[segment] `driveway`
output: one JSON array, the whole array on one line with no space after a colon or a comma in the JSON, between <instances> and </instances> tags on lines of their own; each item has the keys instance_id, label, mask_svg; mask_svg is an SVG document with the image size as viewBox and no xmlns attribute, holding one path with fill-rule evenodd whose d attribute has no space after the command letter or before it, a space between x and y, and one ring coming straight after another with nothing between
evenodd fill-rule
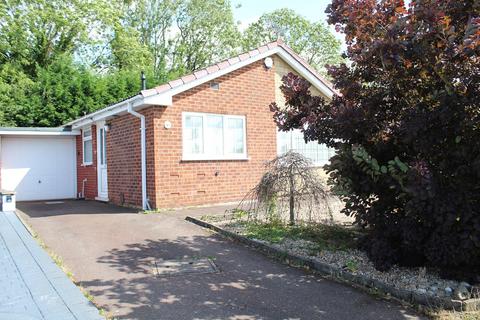
<instances>
[{"instance_id":1,"label":"driveway","mask_svg":"<svg viewBox=\"0 0 480 320\"><path fill-rule=\"evenodd\" d=\"M21 214L39 235L46 245L63 258L64 264L73 272L74 276L95 298L95 302L104 308L113 316L122 319L230 319L234 320L261 319L421 319L414 312L396 303L378 299L350 287L330 281L278 263L248 248L224 239L184 220L186 215L200 216L204 214L223 213L226 207L199 208L144 215L132 210L98 202L73 200L60 203L29 202L17 204ZM187 259L193 261L207 257L214 261L220 271L213 273L195 273L159 274L157 266L166 260Z\"/></svg>"}]
</instances>

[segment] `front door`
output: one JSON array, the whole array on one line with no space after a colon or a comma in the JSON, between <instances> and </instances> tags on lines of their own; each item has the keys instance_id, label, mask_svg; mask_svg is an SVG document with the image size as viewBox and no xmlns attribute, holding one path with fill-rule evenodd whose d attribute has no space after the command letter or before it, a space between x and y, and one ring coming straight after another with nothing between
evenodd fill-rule
<instances>
[{"instance_id":1,"label":"front door","mask_svg":"<svg viewBox=\"0 0 480 320\"><path fill-rule=\"evenodd\" d=\"M97 123L97 169L98 191L98 200L108 201L108 192L107 169L107 163L106 154L107 156L106 147L106 139L105 122L101 121Z\"/></svg>"}]
</instances>

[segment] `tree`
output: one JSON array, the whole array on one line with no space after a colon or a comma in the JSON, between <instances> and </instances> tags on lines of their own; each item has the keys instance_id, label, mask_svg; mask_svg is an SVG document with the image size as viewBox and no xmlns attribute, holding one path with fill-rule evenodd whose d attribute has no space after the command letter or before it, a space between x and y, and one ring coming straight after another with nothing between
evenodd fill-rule
<instances>
[{"instance_id":1,"label":"tree","mask_svg":"<svg viewBox=\"0 0 480 320\"><path fill-rule=\"evenodd\" d=\"M87 111L93 111L103 106L106 101L112 100L98 99L98 93L95 89L102 77L93 74L74 59L75 54L83 47L96 45L99 41L90 37L93 32L97 37L105 25L113 21L114 11L104 0L75 1L43 0L10 0L0 2L0 125L36 126L57 126L75 118Z\"/></svg>"},{"instance_id":2,"label":"tree","mask_svg":"<svg viewBox=\"0 0 480 320\"><path fill-rule=\"evenodd\" d=\"M112 57L111 62L113 69L131 69L133 65L139 70L139 65L144 64L143 68L153 67L154 82L164 82L191 72L233 55L239 46L238 40L240 36L233 20L233 15L229 1L177 0L132 0L124 2L120 1L121 11L119 21L115 23L110 41Z\"/></svg>"},{"instance_id":3,"label":"tree","mask_svg":"<svg viewBox=\"0 0 480 320\"><path fill-rule=\"evenodd\" d=\"M345 214L355 216L358 224L368 231L364 247L378 268L384 270L395 264L432 266L440 268L444 274L462 276L478 274L480 270L480 105L478 98L480 91L480 4L476 1L441 1L433 0L413 1L407 9L402 0L375 1L334 0L328 9L329 22L345 34L348 47L347 54L352 63L329 68L329 73L341 95L337 95L330 101L310 95L308 82L292 74L285 77L282 89L287 99L286 110L272 105L277 123L282 130L296 128L303 130L306 140L315 140L336 148L337 152L327 169L336 192L346 201Z\"/></svg>"},{"instance_id":4,"label":"tree","mask_svg":"<svg viewBox=\"0 0 480 320\"><path fill-rule=\"evenodd\" d=\"M237 209L245 209L249 214L253 214L255 219L261 219L275 221L283 221L287 215L290 226L294 225L296 220L312 220L312 216L315 214L333 219L328 201L329 196L323 183L318 175L310 160L298 153L290 151L273 159L265 164L266 170L259 182L244 198L239 205ZM326 211L329 215L324 215Z\"/></svg>"},{"instance_id":5,"label":"tree","mask_svg":"<svg viewBox=\"0 0 480 320\"><path fill-rule=\"evenodd\" d=\"M67 53L72 53L84 42L88 41L90 32L101 20L102 7L103 0L82 1L78 0L71 1L53 0L11 0L2 2L0 6L0 65L10 62L22 68L23 72L32 77L36 76L36 67L47 67L60 55Z\"/></svg>"},{"instance_id":6,"label":"tree","mask_svg":"<svg viewBox=\"0 0 480 320\"><path fill-rule=\"evenodd\" d=\"M292 10L284 8L268 13L264 14L255 22L249 25L245 31L243 37L243 50L250 50L266 43L277 40L279 37L296 52L302 56L308 63L323 73L326 73L325 65L330 64L339 64L342 60L340 50L341 43L323 23L319 22L312 22L303 17Z\"/></svg>"},{"instance_id":7,"label":"tree","mask_svg":"<svg viewBox=\"0 0 480 320\"><path fill-rule=\"evenodd\" d=\"M172 54L173 69L175 70L176 76L185 74L204 67L225 58L232 56L238 47L238 40L240 36L234 21L230 1L226 0L209 1L197 0L186 0L181 3L175 18L175 22L179 32L175 38L174 43L174 50Z\"/></svg>"},{"instance_id":8,"label":"tree","mask_svg":"<svg viewBox=\"0 0 480 320\"><path fill-rule=\"evenodd\" d=\"M156 60L153 55L155 50L152 51L147 45L143 44L139 41L139 32L131 27L117 26L114 30L114 36L110 43L112 55L111 65L117 70L121 70L125 69L130 70L143 70L147 68L157 71L156 77L161 77L160 75L164 73L163 69L156 65Z\"/></svg>"},{"instance_id":9,"label":"tree","mask_svg":"<svg viewBox=\"0 0 480 320\"><path fill-rule=\"evenodd\" d=\"M173 44L173 32L172 28L173 22L181 1L167 0L131 0L127 2L121 1L122 12L121 23L117 24L115 31L114 55L118 66L122 68L125 64L130 65L136 62L138 67L138 60L143 61L143 67L148 66L145 64L148 60L149 67L153 69L153 79L158 82L164 82L168 80L169 60ZM133 46L135 50L128 48Z\"/></svg>"}]
</instances>

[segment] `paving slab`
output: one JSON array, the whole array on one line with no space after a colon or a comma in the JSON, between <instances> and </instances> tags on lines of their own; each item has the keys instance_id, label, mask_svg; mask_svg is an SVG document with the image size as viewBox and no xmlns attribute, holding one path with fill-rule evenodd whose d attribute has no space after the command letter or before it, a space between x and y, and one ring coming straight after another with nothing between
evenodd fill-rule
<instances>
[{"instance_id":1,"label":"paving slab","mask_svg":"<svg viewBox=\"0 0 480 320\"><path fill-rule=\"evenodd\" d=\"M83 295L79 290L58 267L33 238L14 212L0 212L0 320L42 319L55 320L96 320L103 319L96 308Z\"/></svg>"},{"instance_id":2,"label":"paving slab","mask_svg":"<svg viewBox=\"0 0 480 320\"><path fill-rule=\"evenodd\" d=\"M338 320L365 319L425 319L411 309L393 301L387 301L358 290L274 261L242 245L234 243L184 220L187 215L197 216L222 213L227 207L216 207L196 208L151 214L140 214L135 210L92 201L67 201L57 204L47 204L43 202L17 203L22 215L51 250L62 257L64 263L73 273L78 282L93 295L96 303L105 309L109 315L118 319L206 320L225 319L233 320L332 319ZM202 270L207 261L213 261L217 270L213 272L180 272L189 268L181 262L190 260L204 262L196 270ZM178 272L161 277L153 264L164 260L163 269L177 268Z\"/></svg>"}]
</instances>

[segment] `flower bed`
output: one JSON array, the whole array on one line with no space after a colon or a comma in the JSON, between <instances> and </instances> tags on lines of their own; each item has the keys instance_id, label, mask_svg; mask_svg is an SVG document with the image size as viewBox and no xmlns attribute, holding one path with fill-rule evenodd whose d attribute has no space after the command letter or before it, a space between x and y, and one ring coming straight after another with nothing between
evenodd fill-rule
<instances>
[{"instance_id":1,"label":"flower bed","mask_svg":"<svg viewBox=\"0 0 480 320\"><path fill-rule=\"evenodd\" d=\"M263 224L230 217L221 217L217 216L201 218L209 222L188 218L192 222L214 230L224 235L278 257L289 263L302 266L338 279L358 284L364 287L374 288L408 302L430 306L441 307L446 309L467 310L479 309L480 303L479 295L480 287L471 285L465 282L443 279L433 270L428 270L424 268L408 268L394 267L386 272L381 272L375 269L372 263L364 253L356 248L356 244L359 234L354 229L342 226L313 224L292 227L275 224Z\"/></svg>"}]
</instances>

